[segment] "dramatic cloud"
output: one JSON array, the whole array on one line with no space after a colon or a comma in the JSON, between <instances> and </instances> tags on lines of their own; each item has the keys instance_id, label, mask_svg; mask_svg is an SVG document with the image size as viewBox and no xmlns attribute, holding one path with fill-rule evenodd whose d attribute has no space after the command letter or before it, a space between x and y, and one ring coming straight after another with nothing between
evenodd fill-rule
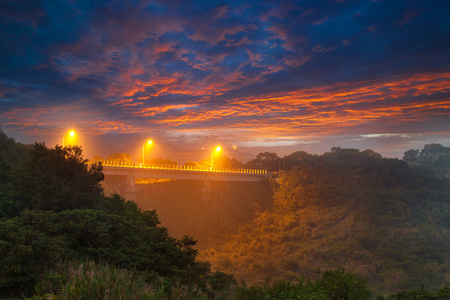
<instances>
[{"instance_id":1,"label":"dramatic cloud","mask_svg":"<svg viewBox=\"0 0 450 300\"><path fill-rule=\"evenodd\" d=\"M22 1L5 0L0 8L0 16L2 48L0 52L0 124L5 132L23 142L43 140L50 144L58 142L61 132L71 121L83 128L84 134L103 146L90 147L103 152L111 148L112 140L124 140L122 152L133 152L124 145L139 144L149 132L159 137L161 144L176 141L178 146L193 147L207 139L219 139L233 145L239 145L254 153L261 150L277 151L282 154L303 149L314 153L326 151L333 146L369 148L390 156L399 156L410 148L420 148L426 143L435 142L450 145L450 36L448 12L450 4L443 1L211 1L48 1L44 0Z\"/></svg>"}]
</instances>

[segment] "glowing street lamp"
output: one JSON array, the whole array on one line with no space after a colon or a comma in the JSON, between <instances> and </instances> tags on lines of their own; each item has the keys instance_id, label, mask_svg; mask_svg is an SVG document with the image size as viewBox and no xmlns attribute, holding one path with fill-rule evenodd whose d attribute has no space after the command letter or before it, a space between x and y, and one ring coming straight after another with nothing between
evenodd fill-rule
<instances>
[{"instance_id":1,"label":"glowing street lamp","mask_svg":"<svg viewBox=\"0 0 450 300\"><path fill-rule=\"evenodd\" d=\"M65 147L65 141L66 135L69 141L69 145L77 144L76 143L75 138L76 140L76 134L74 130L70 130L70 131L66 133L63 137L63 141L62 146Z\"/></svg>"},{"instance_id":2,"label":"glowing street lamp","mask_svg":"<svg viewBox=\"0 0 450 300\"><path fill-rule=\"evenodd\" d=\"M221 147L219 146L217 146L213 148L211 152L211 163L210 170L212 170L214 162L214 154L219 155L221 151Z\"/></svg>"},{"instance_id":3,"label":"glowing street lamp","mask_svg":"<svg viewBox=\"0 0 450 300\"><path fill-rule=\"evenodd\" d=\"M146 145L151 146L153 143L153 141L149 139L145 144L144 142L143 149L143 159L142 166L144 166L145 158L145 147Z\"/></svg>"}]
</instances>

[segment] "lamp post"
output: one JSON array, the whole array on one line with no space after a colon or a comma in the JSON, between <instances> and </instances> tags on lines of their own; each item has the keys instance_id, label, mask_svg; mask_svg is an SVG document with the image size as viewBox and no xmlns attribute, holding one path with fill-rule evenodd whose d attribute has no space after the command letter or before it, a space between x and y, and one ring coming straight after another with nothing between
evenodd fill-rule
<instances>
[{"instance_id":1,"label":"lamp post","mask_svg":"<svg viewBox=\"0 0 450 300\"><path fill-rule=\"evenodd\" d=\"M145 156L145 146L148 145L149 145L149 146L153 144L153 141L152 140L148 140L146 141L148 142L144 143L143 148L143 160L142 165L144 168Z\"/></svg>"},{"instance_id":2,"label":"lamp post","mask_svg":"<svg viewBox=\"0 0 450 300\"><path fill-rule=\"evenodd\" d=\"M210 170L211 172L213 167L214 161L214 153L215 153L219 154L221 150L221 147L219 146L217 146L213 148L211 152L211 163Z\"/></svg>"},{"instance_id":3,"label":"lamp post","mask_svg":"<svg viewBox=\"0 0 450 300\"><path fill-rule=\"evenodd\" d=\"M69 137L69 139L73 139L74 138L76 134L74 130L71 130L63 136L63 141L62 146L65 147L65 136L68 135Z\"/></svg>"}]
</instances>

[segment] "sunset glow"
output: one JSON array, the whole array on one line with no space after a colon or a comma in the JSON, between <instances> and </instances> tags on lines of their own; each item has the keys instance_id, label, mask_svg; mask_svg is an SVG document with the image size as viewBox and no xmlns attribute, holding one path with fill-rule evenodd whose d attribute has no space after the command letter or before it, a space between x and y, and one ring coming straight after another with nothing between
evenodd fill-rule
<instances>
[{"instance_id":1,"label":"sunset glow","mask_svg":"<svg viewBox=\"0 0 450 300\"><path fill-rule=\"evenodd\" d=\"M68 120L75 121L83 131L83 146L87 156L108 155L115 151L134 153L136 159L142 155L142 143L148 132L158 135L158 147L165 145L180 152L196 149L215 140L224 140L241 153L276 152L282 155L301 150L311 153L322 153L335 146L374 150L389 157L402 157L404 151L432 142L450 146L450 70L447 13L450 3L421 1L328 1L294 1L275 3L265 1L178 3L159 1L144 2L102 1L82 4L69 2L51 8L38 1L23 6L7 0L1 13L3 50L0 60L0 126L8 135L23 143L43 141L52 146L61 143L61 129ZM70 136L74 139L79 135L71 132Z\"/></svg>"}]
</instances>

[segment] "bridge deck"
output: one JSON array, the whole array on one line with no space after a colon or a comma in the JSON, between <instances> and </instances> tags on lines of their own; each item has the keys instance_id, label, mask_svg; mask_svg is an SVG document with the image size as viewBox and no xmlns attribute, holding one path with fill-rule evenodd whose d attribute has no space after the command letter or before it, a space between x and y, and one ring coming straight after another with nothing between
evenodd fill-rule
<instances>
[{"instance_id":1,"label":"bridge deck","mask_svg":"<svg viewBox=\"0 0 450 300\"><path fill-rule=\"evenodd\" d=\"M266 170L255 169L231 168L206 168L194 166L172 165L147 164L123 163L107 161L103 161L102 164L105 167L118 167L129 168L144 169L167 170L192 171L206 172L223 173L230 173L253 174L267 174Z\"/></svg>"},{"instance_id":2,"label":"bridge deck","mask_svg":"<svg viewBox=\"0 0 450 300\"><path fill-rule=\"evenodd\" d=\"M131 176L137 178L171 179L192 180L203 180L226 181L258 181L269 177L270 175L266 170L246 169L221 169L215 168L207 169L198 167L171 165L155 165L151 164L142 166L143 165L129 164L122 164L115 162L103 162L105 176Z\"/></svg>"}]
</instances>

